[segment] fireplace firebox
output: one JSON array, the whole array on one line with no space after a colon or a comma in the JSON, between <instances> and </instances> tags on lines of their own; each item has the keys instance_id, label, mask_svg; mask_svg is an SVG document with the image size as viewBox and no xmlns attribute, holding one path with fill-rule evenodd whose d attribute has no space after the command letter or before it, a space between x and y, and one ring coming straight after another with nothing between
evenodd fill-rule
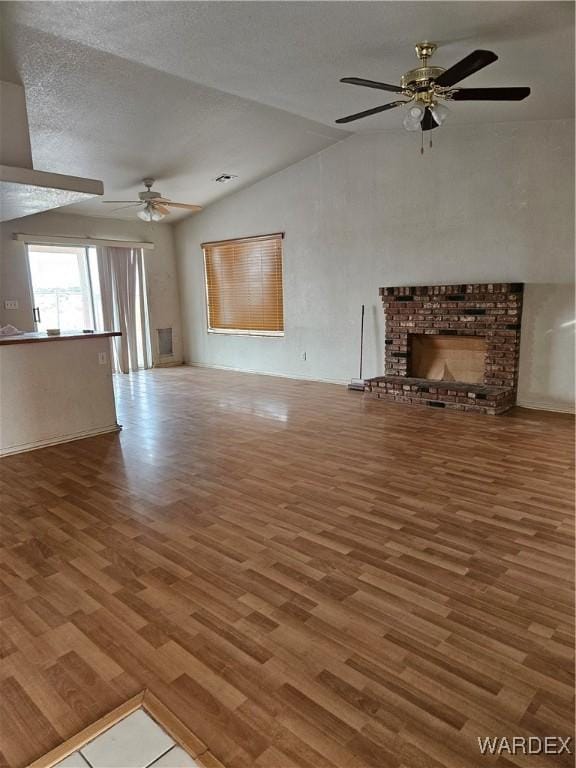
<instances>
[{"instance_id":1,"label":"fireplace firebox","mask_svg":"<svg viewBox=\"0 0 576 768\"><path fill-rule=\"evenodd\" d=\"M385 375L366 380L365 385L366 396L382 400L485 413L493 415L502 413L514 405L516 400L523 290L523 283L484 284L389 287L380 289L386 320L385 359Z\"/></svg>"},{"instance_id":2,"label":"fireplace firebox","mask_svg":"<svg viewBox=\"0 0 576 768\"><path fill-rule=\"evenodd\" d=\"M441 381L456 381L474 384L483 382L487 344L485 338L470 336L449 336L418 334L411 334L409 348L409 375L413 377Z\"/></svg>"}]
</instances>

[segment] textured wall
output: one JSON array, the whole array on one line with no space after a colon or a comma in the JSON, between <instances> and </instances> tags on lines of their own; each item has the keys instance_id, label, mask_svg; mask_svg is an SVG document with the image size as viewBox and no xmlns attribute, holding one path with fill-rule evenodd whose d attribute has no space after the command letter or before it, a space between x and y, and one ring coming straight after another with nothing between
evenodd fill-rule
<instances>
[{"instance_id":1,"label":"textured wall","mask_svg":"<svg viewBox=\"0 0 576 768\"><path fill-rule=\"evenodd\" d=\"M383 373L384 328L378 290L381 285L501 282L526 283L518 401L546 407L570 408L574 392L573 211L573 120L472 126L447 126L435 132L433 149L419 156L419 138L399 131L358 134L207 208L204 212L175 226L182 302L185 359L197 363L316 379L345 381L358 374L358 345L360 306L366 304L365 376ZM284 255L286 337L282 338L255 338L207 334L206 330L202 241L285 230Z\"/></svg>"},{"instance_id":2,"label":"textured wall","mask_svg":"<svg viewBox=\"0 0 576 768\"><path fill-rule=\"evenodd\" d=\"M24 243L12 240L13 233L89 237L154 242L156 247L150 251L145 251L145 256L154 359L158 361L155 328L173 327L174 337L174 362L181 362L182 355L180 309L177 282L172 228L166 225L148 224L135 218L135 222L48 212L0 224L0 325L11 324L24 330L33 330L32 313ZM4 299L18 299L20 310L5 310Z\"/></svg>"}]
</instances>

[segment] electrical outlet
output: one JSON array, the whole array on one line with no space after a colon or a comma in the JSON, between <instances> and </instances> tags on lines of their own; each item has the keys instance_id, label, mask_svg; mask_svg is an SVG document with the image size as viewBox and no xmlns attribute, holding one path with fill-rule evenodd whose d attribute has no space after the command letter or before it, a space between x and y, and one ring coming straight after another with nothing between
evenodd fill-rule
<instances>
[{"instance_id":1,"label":"electrical outlet","mask_svg":"<svg viewBox=\"0 0 576 768\"><path fill-rule=\"evenodd\" d=\"M106 365L107 363L107 356L106 352L99 352L98 355L98 361L100 365Z\"/></svg>"},{"instance_id":2,"label":"electrical outlet","mask_svg":"<svg viewBox=\"0 0 576 768\"><path fill-rule=\"evenodd\" d=\"M5 300L4 305L5 309L8 310L18 310L19 306L19 304L18 300Z\"/></svg>"}]
</instances>

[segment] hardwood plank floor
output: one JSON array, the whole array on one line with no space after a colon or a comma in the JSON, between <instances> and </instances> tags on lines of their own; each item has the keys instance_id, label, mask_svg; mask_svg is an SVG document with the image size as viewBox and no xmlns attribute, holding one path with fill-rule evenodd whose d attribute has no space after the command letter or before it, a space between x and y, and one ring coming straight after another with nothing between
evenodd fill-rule
<instances>
[{"instance_id":1,"label":"hardwood plank floor","mask_svg":"<svg viewBox=\"0 0 576 768\"><path fill-rule=\"evenodd\" d=\"M179 367L146 372L118 379L121 432L9 457L0 462L2 501L0 575L0 765L20 768L146 687L170 707L228 768L329 768L464 768L484 765L571 766L569 755L481 757L476 737L571 735L573 717L573 420L567 416L518 409L500 418L467 415L370 402L340 386Z\"/></svg>"}]
</instances>

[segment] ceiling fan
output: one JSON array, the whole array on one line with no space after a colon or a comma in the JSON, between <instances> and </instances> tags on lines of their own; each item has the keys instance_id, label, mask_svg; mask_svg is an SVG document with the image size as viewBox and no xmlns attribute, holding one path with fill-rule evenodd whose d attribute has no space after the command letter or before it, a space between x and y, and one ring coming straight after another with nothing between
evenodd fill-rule
<instances>
[{"instance_id":1,"label":"ceiling fan","mask_svg":"<svg viewBox=\"0 0 576 768\"><path fill-rule=\"evenodd\" d=\"M155 180L151 178L144 178L143 183L147 190L138 193L139 201L101 201L105 204L116 204L121 207L113 210L119 210L123 208L140 207L143 209L137 212L137 216L143 220L149 222L161 220L170 213L169 207L185 209L194 212L202 210L201 206L175 202L163 197L160 193L152 190Z\"/></svg>"},{"instance_id":2,"label":"ceiling fan","mask_svg":"<svg viewBox=\"0 0 576 768\"><path fill-rule=\"evenodd\" d=\"M499 59L495 53L485 50L475 50L448 69L429 65L429 60L438 47L435 43L421 42L415 45L416 54L421 63L418 68L408 71L401 77L399 86L355 77L342 77L341 82L387 91L402 95L403 99L395 101L335 120L337 124L347 123L404 105L408 105L403 122L404 127L410 131L430 131L443 124L449 113L449 109L442 102L446 100L455 101L479 100L512 101L524 100L530 93L530 87L465 88L453 87L462 80Z\"/></svg>"}]
</instances>

